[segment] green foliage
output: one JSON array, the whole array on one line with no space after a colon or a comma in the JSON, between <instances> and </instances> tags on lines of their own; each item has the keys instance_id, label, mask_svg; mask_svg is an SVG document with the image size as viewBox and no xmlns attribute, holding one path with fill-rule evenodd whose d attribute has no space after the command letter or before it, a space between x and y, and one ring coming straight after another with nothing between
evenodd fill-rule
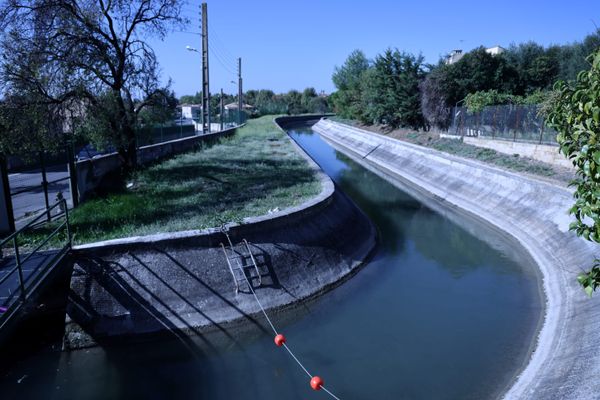
<instances>
[{"instance_id":1,"label":"green foliage","mask_svg":"<svg viewBox=\"0 0 600 400\"><path fill-rule=\"evenodd\" d=\"M421 110L425 119L429 125L446 131L452 123L452 108L447 106L445 94L443 86L443 68L433 68L423 81L420 83L419 87L421 94Z\"/></svg>"},{"instance_id":2,"label":"green foliage","mask_svg":"<svg viewBox=\"0 0 600 400\"><path fill-rule=\"evenodd\" d=\"M319 96L314 88L310 87L305 89L301 93L295 89L283 94L276 94L271 90L262 89L260 90L250 90L245 93L244 102L255 107L255 112L257 116L278 114L302 114L309 113L320 114L330 112L329 100L324 96Z\"/></svg>"},{"instance_id":3,"label":"green foliage","mask_svg":"<svg viewBox=\"0 0 600 400\"><path fill-rule=\"evenodd\" d=\"M415 56L396 50L387 49L383 54L376 57L373 68L363 75L364 86L363 93L365 112L363 116L364 122L369 122L387 125L392 128L403 127L409 127L415 129L425 128L425 121L421 112L421 101L419 89L419 83L424 79L423 62L423 56Z\"/></svg>"},{"instance_id":4,"label":"green foliage","mask_svg":"<svg viewBox=\"0 0 600 400\"><path fill-rule=\"evenodd\" d=\"M578 75L577 80L573 85L560 81L555 86L557 95L548 116L549 124L555 128L559 133L557 137L561 152L572 161L577 170L578 177L573 183L576 189L574 194L575 202L574 206L570 209L570 213L575 216L575 220L571 225L571 230L588 240L600 243L600 85L600 50L589 57L592 68L588 71L581 71ZM586 291L594 290L600 283L597 264L586 276L592 280L592 284L580 277L580 282L585 282Z\"/></svg>"},{"instance_id":5,"label":"green foliage","mask_svg":"<svg viewBox=\"0 0 600 400\"><path fill-rule=\"evenodd\" d=\"M517 105L535 105L543 103L548 97L550 95L548 91L545 92L540 90L534 92L527 96L522 96L505 93L501 93L494 89L486 91L479 91L467 95L464 102L469 112L475 113L480 112L486 107L496 105L512 104Z\"/></svg>"},{"instance_id":6,"label":"green foliage","mask_svg":"<svg viewBox=\"0 0 600 400\"><path fill-rule=\"evenodd\" d=\"M591 297L593 293L600 285L600 260L595 258L593 266L589 272L578 275L577 280L584 289L587 295Z\"/></svg>"},{"instance_id":7,"label":"green foliage","mask_svg":"<svg viewBox=\"0 0 600 400\"><path fill-rule=\"evenodd\" d=\"M378 55L372 66L361 51L355 50L348 58L342 68L336 68L332 78L338 90L333 98L336 113L344 118L356 119L368 124L383 124L392 128L401 127L409 127L417 129L425 127L425 121L421 111L421 98L419 90L419 83L424 79L423 60L422 56L417 57L397 50L388 49L382 55Z\"/></svg>"},{"instance_id":8,"label":"green foliage","mask_svg":"<svg viewBox=\"0 0 600 400\"><path fill-rule=\"evenodd\" d=\"M151 36L163 38L171 28L185 26L186 19L181 15L181 3L173 0L92 2L32 0L2 1L0 20L3 29L0 33L0 79L7 94L13 94L29 101L25 105L36 106L36 118L45 118L49 112L56 116L55 136L61 135L64 127L73 130L75 122L84 121L83 131L91 131L117 148L124 171L134 169L137 162L135 136L140 121L155 118L157 114L151 110L145 115L139 114L145 109L159 107L159 97L163 97L167 91L160 83L160 71L156 56L147 41ZM28 118L23 112L18 114Z\"/></svg>"},{"instance_id":9,"label":"green foliage","mask_svg":"<svg viewBox=\"0 0 600 400\"><path fill-rule=\"evenodd\" d=\"M332 79L334 84L338 90L333 100L334 110L336 113L345 118L354 118L364 120L363 95L362 96L364 82L363 75L370 69L370 64L363 52L359 50L354 50L348 57L342 67L336 67L333 74Z\"/></svg>"}]
</instances>

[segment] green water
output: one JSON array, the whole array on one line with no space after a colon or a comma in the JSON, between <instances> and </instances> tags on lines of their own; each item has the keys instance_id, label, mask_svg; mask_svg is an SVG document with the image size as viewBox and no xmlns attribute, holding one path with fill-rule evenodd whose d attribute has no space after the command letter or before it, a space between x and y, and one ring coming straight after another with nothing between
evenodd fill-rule
<instances>
[{"instance_id":1,"label":"green water","mask_svg":"<svg viewBox=\"0 0 600 400\"><path fill-rule=\"evenodd\" d=\"M527 359L542 309L534 267L515 244L486 227L466 221L456 225L451 214L434 211L334 150L309 130L295 130L290 133L378 227L380 244L371 262L349 281L318 299L275 319L293 349L311 372L324 378L327 387L342 399L482 399L494 397L505 388ZM21 360L0 377L0 399L327 399L327 394L310 390L307 377L285 351L274 346L271 335L254 332L235 338L220 338L217 352L205 350L210 337L198 338L188 343L169 341L66 352L49 349Z\"/></svg>"}]
</instances>

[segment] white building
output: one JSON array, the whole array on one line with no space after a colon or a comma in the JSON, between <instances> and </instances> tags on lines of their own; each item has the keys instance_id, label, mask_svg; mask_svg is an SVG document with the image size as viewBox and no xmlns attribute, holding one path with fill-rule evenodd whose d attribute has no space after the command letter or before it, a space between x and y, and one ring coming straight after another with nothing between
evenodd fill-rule
<instances>
[{"instance_id":1,"label":"white building","mask_svg":"<svg viewBox=\"0 0 600 400\"><path fill-rule=\"evenodd\" d=\"M463 51L460 49L456 49L451 51L449 55L446 58L445 64L452 64L458 62L464 55ZM502 53L506 50L502 47L497 45L497 46L492 47L488 48L485 49L486 53L487 53L494 56Z\"/></svg>"},{"instance_id":2,"label":"white building","mask_svg":"<svg viewBox=\"0 0 600 400\"><path fill-rule=\"evenodd\" d=\"M455 49L450 52L446 59L446 64L452 64L460 60L464 55L463 51L460 49Z\"/></svg>"},{"instance_id":3,"label":"white building","mask_svg":"<svg viewBox=\"0 0 600 400\"><path fill-rule=\"evenodd\" d=\"M486 52L489 54L493 55L497 55L502 53L506 51L505 50L503 47L497 45L497 46L486 48Z\"/></svg>"},{"instance_id":4,"label":"white building","mask_svg":"<svg viewBox=\"0 0 600 400\"><path fill-rule=\"evenodd\" d=\"M202 106L198 104L183 104L180 106L181 114L181 118L186 119L201 119L202 110Z\"/></svg>"}]
</instances>

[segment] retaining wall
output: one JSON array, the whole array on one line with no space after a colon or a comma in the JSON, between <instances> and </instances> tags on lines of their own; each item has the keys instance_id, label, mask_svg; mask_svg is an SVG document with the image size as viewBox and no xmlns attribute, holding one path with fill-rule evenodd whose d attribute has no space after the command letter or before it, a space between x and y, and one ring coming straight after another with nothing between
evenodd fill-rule
<instances>
[{"instance_id":1,"label":"retaining wall","mask_svg":"<svg viewBox=\"0 0 600 400\"><path fill-rule=\"evenodd\" d=\"M84 200L102 186L111 186L111 182L107 182L110 178L111 174L118 173L121 167L120 159L118 153L111 153L90 159L83 160L76 163L77 181L77 188L80 201ZM137 155L139 164L144 165L171 156L187 152L193 150L203 143L209 143L224 137L234 134L238 127L234 127L217 132L204 135L198 135L174 140L156 144L139 147Z\"/></svg>"},{"instance_id":2,"label":"retaining wall","mask_svg":"<svg viewBox=\"0 0 600 400\"><path fill-rule=\"evenodd\" d=\"M508 399L586 399L598 398L600 391L600 353L597 349L600 338L600 295L588 300L575 279L581 267L590 267L598 247L580 238L568 230L571 219L567 211L573 203L572 192L544 182L525 177L478 162L461 158L327 120L322 120L312 128L336 148L369 167L381 171L391 182L408 186L420 193L490 224L517 239L536 262L542 274L542 284L546 302L544 319L531 357L504 396Z\"/></svg>"},{"instance_id":3,"label":"retaining wall","mask_svg":"<svg viewBox=\"0 0 600 400\"><path fill-rule=\"evenodd\" d=\"M468 144L480 147L492 149L505 154L517 154L521 156L527 157L550 164L571 169L574 169L573 165L564 155L559 152L559 148L556 146L512 141L492 139L481 137L474 137L464 136L463 141Z\"/></svg>"}]
</instances>

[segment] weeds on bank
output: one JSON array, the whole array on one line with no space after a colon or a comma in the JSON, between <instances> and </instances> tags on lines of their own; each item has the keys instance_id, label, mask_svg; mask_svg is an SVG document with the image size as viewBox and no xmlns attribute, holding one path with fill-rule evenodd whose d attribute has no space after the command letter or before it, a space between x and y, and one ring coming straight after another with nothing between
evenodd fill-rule
<instances>
[{"instance_id":1,"label":"weeds on bank","mask_svg":"<svg viewBox=\"0 0 600 400\"><path fill-rule=\"evenodd\" d=\"M233 136L194 152L181 155L149 167L136 173L128 179L128 188L120 192L87 201L71 212L70 218L75 244L116 238L219 226L222 221L240 222L247 217L267 214L270 210L281 209L297 205L320 192L320 185L308 163L298 154L285 135L272 122L272 116L251 120ZM49 226L25 238L26 242L37 243L53 227Z\"/></svg>"}]
</instances>

